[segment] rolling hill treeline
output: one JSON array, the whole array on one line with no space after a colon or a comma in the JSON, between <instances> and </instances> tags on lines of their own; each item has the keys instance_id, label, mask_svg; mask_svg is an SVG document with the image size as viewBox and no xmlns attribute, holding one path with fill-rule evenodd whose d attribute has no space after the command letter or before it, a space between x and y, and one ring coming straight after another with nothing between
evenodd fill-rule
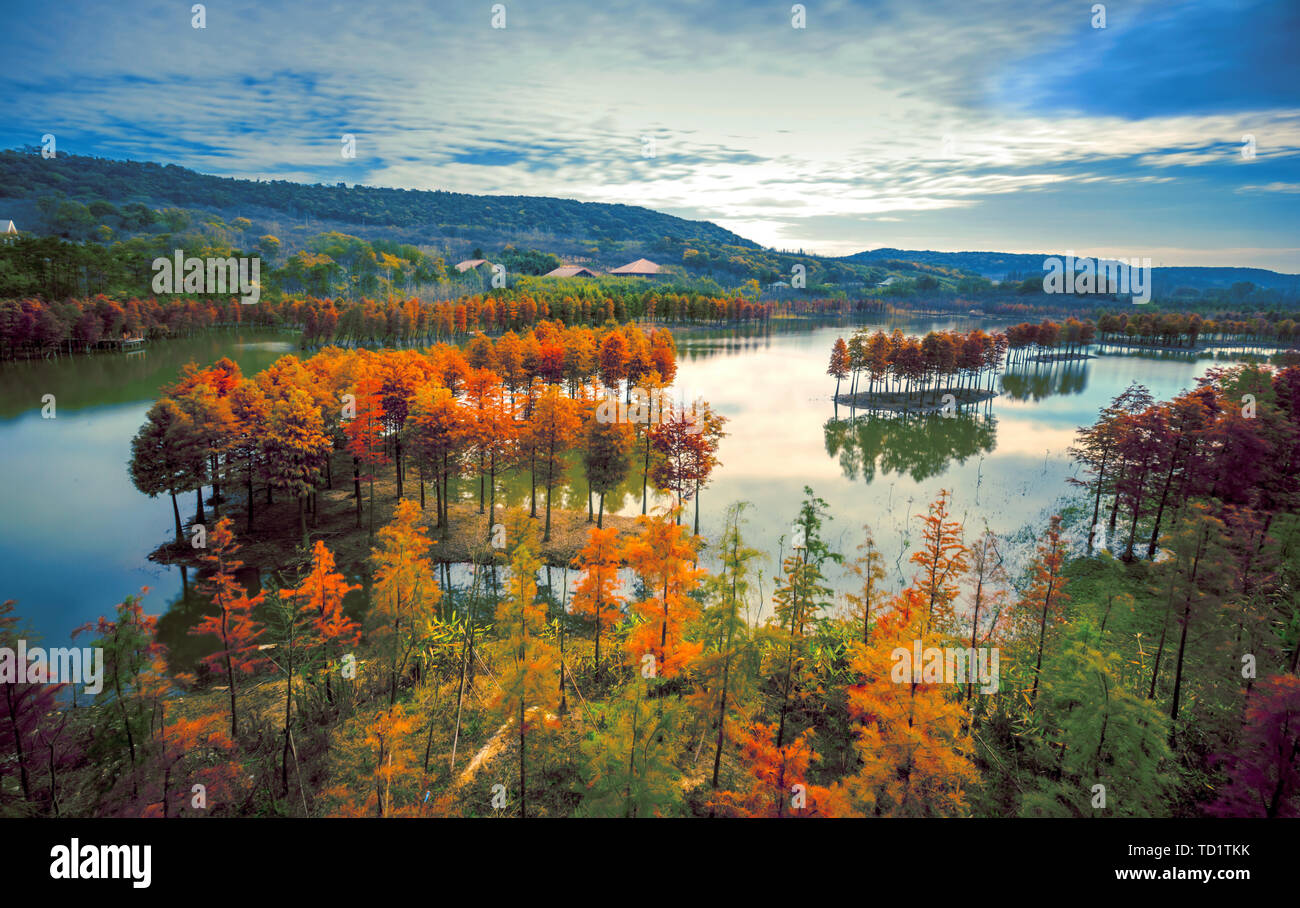
<instances>
[{"instance_id":1,"label":"rolling hill treeline","mask_svg":"<svg viewBox=\"0 0 1300 908\"><path fill-rule=\"evenodd\" d=\"M728 288L754 280L759 286L792 281L796 266L802 266L807 290L816 295L857 293L893 277L899 281L924 277L926 288L954 289L960 274L948 269L903 263L887 268L828 257L771 250L709 222L688 220L636 206L525 196L481 196L450 192L249 180L205 175L177 166L63 154L44 160L35 149L0 151L0 197L15 200L0 217L23 217L23 231L107 244L124 239L200 233L208 243L250 246L260 234L273 234L284 257L309 246L323 232L341 232L370 241L412 245L451 263L463 258L494 257L502 247L525 246L602 269L647 256L682 277L711 279Z\"/></svg>"},{"instance_id":2,"label":"rolling hill treeline","mask_svg":"<svg viewBox=\"0 0 1300 908\"><path fill-rule=\"evenodd\" d=\"M587 263L599 271L645 256L664 266L664 275L701 292L716 294L743 287L752 295L911 299L927 304L966 297L984 306L1023 303L1040 312L1084 312L1103 299L1061 299L1042 293L1044 255L989 252L938 252L881 248L839 258L769 249L709 222L688 220L636 206L525 196L481 196L450 192L249 180L205 175L179 166L63 154L46 160L34 149L0 151L0 200L0 217L14 217L25 232L120 248L117 265L107 261L89 267L94 273L132 272L131 286L87 277L84 269L63 269L83 276L69 287L51 286L51 276L26 277L21 287L0 275L0 296L113 293L140 294L139 274L159 248L254 250L284 269L284 291L354 295L381 293L380 280L401 271L397 286L408 292L438 284L434 297L457 296L482 290L475 281L465 285L448 266L464 257L504 262L512 273L543 273L561 260ZM1300 301L1300 277L1251 267L1154 267L1152 300L1179 308L1292 305ZM348 266L331 252L344 245L349 258L362 257Z\"/></svg>"},{"instance_id":3,"label":"rolling hill treeline","mask_svg":"<svg viewBox=\"0 0 1300 908\"><path fill-rule=\"evenodd\" d=\"M319 184L309 185L285 181L256 181L206 175L183 167L64 154L48 160L36 154L12 150L0 152L0 196L34 199L56 193L72 199L153 204L164 203L207 210L262 209L344 223L367 223L399 227L420 226L444 235L473 236L483 232L504 233L542 232L570 236L623 240L666 237L754 248L758 245L709 222L688 220L636 206L525 196L482 196L451 192Z\"/></svg>"}]
</instances>

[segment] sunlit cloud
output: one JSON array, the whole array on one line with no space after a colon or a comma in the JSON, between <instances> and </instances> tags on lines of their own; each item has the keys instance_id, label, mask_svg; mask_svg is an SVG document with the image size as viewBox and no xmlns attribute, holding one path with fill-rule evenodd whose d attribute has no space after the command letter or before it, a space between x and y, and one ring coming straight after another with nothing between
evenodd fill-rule
<instances>
[{"instance_id":1,"label":"sunlit cloud","mask_svg":"<svg viewBox=\"0 0 1300 908\"><path fill-rule=\"evenodd\" d=\"M1240 52L1226 43L1181 66L1191 82L1253 66L1256 74L1206 103L1206 88L1179 96L1163 74L1131 64L1130 48L1145 47L1152 34L1199 36L1275 20L1276 3L1133 4L1112 12L1105 31L1089 27L1086 4L1016 1L988 9L964 3L818 3L800 32L781 8L682 3L510 6L507 29L491 29L485 7L432 11L417 2L389 3L381 13L340 2L306 15L288 4L232 2L210 9L207 30L191 29L188 12L166 2L138 3L124 16L87 1L17 11L0 45L10 62L11 89L0 100L0 145L30 144L52 130L65 151L162 161L229 176L498 194L541 195L642 205L687 217L712 219L758 242L831 254L896 243L893 225L913 225L925 248L1009 247L1051 231L1061 210L1096 210L1099 190L1148 202L1147 242L1169 248L1265 248L1276 231L1298 226L1283 199L1300 177L1300 100L1267 78L1258 58L1272 53L1271 39ZM1122 244L1113 219L1097 218L1077 243ZM1210 218L1201 206L1216 198L1252 206L1248 217ZM356 135L356 159L339 157L343 133ZM655 156L645 157L643 136L653 139ZM1080 79L1075 101L1062 89Z\"/></svg>"}]
</instances>

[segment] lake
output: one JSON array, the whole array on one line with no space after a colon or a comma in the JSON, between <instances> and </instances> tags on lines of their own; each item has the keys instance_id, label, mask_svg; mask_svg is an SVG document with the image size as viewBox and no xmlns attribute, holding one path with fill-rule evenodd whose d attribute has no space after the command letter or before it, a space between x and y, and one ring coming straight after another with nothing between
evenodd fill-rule
<instances>
[{"instance_id":1,"label":"lake","mask_svg":"<svg viewBox=\"0 0 1300 908\"><path fill-rule=\"evenodd\" d=\"M1217 360L1106 355L1085 361L1018 367L1001 379L999 397L955 417L858 417L831 402L836 381L825 373L833 341L863 323L918 334L941 328L1001 327L988 319L958 318L880 321L801 321L723 330L678 329L679 372L675 386L690 397L700 394L729 419L719 453L722 464L701 496L701 531L710 540L719 537L728 503L749 500L747 539L770 556L763 570L766 594L807 485L830 504L831 519L823 534L847 559L853 557L864 523L871 526L896 583L912 574L906 557L920 536L919 515L944 487L953 492L953 515L966 524L968 542L985 527L1018 540L1007 551L1020 553L1071 492L1064 481L1076 471L1066 454L1077 427L1094 421L1100 408L1132 382L1141 381L1160 400L1191 386ZM12 598L34 632L54 644L147 584L146 611L163 616L168 640L179 640L198 611L183 599L181 570L148 562L146 555L173 533L168 497L149 499L135 490L127 475L130 441L158 393L190 359L203 365L228 355L249 375L298 347L293 333L231 330L152 344L144 351L0 364L0 469L7 478L0 502L0 599ZM639 477L629 479L622 505L607 501L610 510L640 514ZM526 494L527 478L510 483L503 496L514 505ZM556 501L585 508L585 485ZM42 418L42 397L54 394L54 419Z\"/></svg>"}]
</instances>

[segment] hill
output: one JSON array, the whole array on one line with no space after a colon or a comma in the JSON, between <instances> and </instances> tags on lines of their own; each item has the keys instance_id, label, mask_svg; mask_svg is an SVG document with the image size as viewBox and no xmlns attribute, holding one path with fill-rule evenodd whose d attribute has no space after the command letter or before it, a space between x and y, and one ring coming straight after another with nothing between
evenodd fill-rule
<instances>
[{"instance_id":1,"label":"hill","mask_svg":"<svg viewBox=\"0 0 1300 908\"><path fill-rule=\"evenodd\" d=\"M493 196L421 190L249 180L203 174L179 166L62 154L47 160L32 152L0 151L0 197L35 200L48 195L82 202L137 203L152 207L166 205L255 216L274 212L291 219L313 218L319 221L393 228L416 228L430 239L459 238L474 242L492 242L502 235L549 234L575 239L642 240L665 238L757 249L759 245L709 222L688 220L642 207L533 196Z\"/></svg>"},{"instance_id":2,"label":"hill","mask_svg":"<svg viewBox=\"0 0 1300 908\"><path fill-rule=\"evenodd\" d=\"M120 267L100 263L93 271L131 273L116 281L82 278L68 287L49 287L49 277L0 279L8 294L116 287L137 294L147 285L147 262L176 248L229 256L232 250L257 251L269 266L286 272L277 284L293 291L344 295L379 291L371 272L410 270L390 288L444 298L484 289L479 274L460 277L450 265L471 256L505 263L511 275L545 274L562 260L605 270L644 256L665 266L663 279L713 295L742 288L771 297L924 299L931 302L966 298L1071 310L1088 301L1039 298L1045 255L986 252L940 252L882 248L839 257L775 251L709 222L685 219L643 207L544 197L475 195L453 192L252 180L208 175L175 165L61 154L51 160L30 149L0 151L0 216L13 218L22 230L110 248ZM1300 298L1300 277L1257 268L1154 268L1153 294L1163 298L1268 305Z\"/></svg>"},{"instance_id":3,"label":"hill","mask_svg":"<svg viewBox=\"0 0 1300 908\"><path fill-rule=\"evenodd\" d=\"M845 261L870 265L886 265L891 262L908 262L952 269L977 274L991 280L1019 280L1042 277L1044 259L1054 256L1064 258L1064 253L1019 254L982 251L952 252L924 251L881 248L844 257ZM1189 288L1199 291L1232 289L1233 285L1248 282L1259 288L1276 290L1289 297L1300 293L1300 275L1278 273L1267 269L1235 267L1200 267L1174 266L1152 268L1154 293L1186 296L1178 290Z\"/></svg>"},{"instance_id":4,"label":"hill","mask_svg":"<svg viewBox=\"0 0 1300 908\"><path fill-rule=\"evenodd\" d=\"M5 211L24 231L108 244L130 239L187 242L186 248L204 246L252 249L260 236L270 235L282 261L301 250L320 253L321 237L357 237L373 245L402 243L448 265L465 258L530 257L538 266L523 273L544 273L540 265L547 255L605 270L644 256L669 267L666 278L717 281L714 291L756 280L761 287L790 279L802 265L806 289L819 292L860 292L890 277L907 277L915 268L894 272L820 256L775 252L710 222L685 219L637 206L529 196L493 196L448 192L250 180L208 175L174 165L63 154L47 160L32 148L0 152L0 194Z\"/></svg>"}]
</instances>

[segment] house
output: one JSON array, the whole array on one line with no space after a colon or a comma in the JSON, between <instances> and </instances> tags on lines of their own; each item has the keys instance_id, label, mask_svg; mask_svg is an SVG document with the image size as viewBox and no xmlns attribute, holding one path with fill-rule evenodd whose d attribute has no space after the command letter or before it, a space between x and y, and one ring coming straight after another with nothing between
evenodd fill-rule
<instances>
[{"instance_id":1,"label":"house","mask_svg":"<svg viewBox=\"0 0 1300 908\"><path fill-rule=\"evenodd\" d=\"M18 231L13 221L7 220L0 220L0 236L4 236L4 241L8 242L13 237L17 235Z\"/></svg>"},{"instance_id":2,"label":"house","mask_svg":"<svg viewBox=\"0 0 1300 908\"><path fill-rule=\"evenodd\" d=\"M472 269L477 270L485 266L491 269L491 263L484 259L469 259L458 263L454 266L459 274Z\"/></svg>"},{"instance_id":3,"label":"house","mask_svg":"<svg viewBox=\"0 0 1300 908\"><path fill-rule=\"evenodd\" d=\"M645 258L641 258L622 266L610 270L610 275L646 277L654 277L660 274L662 270L661 266Z\"/></svg>"},{"instance_id":4,"label":"house","mask_svg":"<svg viewBox=\"0 0 1300 908\"><path fill-rule=\"evenodd\" d=\"M563 265L542 276L546 277L598 277L597 273L585 267L576 265Z\"/></svg>"}]
</instances>

